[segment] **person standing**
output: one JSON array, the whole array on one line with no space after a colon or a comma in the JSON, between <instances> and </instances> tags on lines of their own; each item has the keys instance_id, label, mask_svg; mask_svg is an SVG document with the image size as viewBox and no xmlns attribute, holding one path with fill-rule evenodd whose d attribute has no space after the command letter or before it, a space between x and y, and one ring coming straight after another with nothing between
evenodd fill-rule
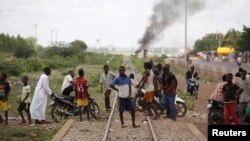
<instances>
[{"instance_id":1,"label":"person standing","mask_svg":"<svg viewBox=\"0 0 250 141\"><path fill-rule=\"evenodd\" d=\"M119 109L119 113L121 125L122 128L126 128L128 126L124 124L123 114L125 110L127 111L131 111L132 125L135 128L139 127L139 125L135 123L135 109L132 103L131 94L132 91L131 86L132 84L130 79L125 73L126 70L124 66L120 66L119 69L119 76L114 79L111 84L110 87L111 88L117 91L118 91L118 97Z\"/></svg>"},{"instance_id":2,"label":"person standing","mask_svg":"<svg viewBox=\"0 0 250 141\"><path fill-rule=\"evenodd\" d=\"M134 75L132 72L129 76L131 81L131 85L132 83L131 88L132 92L131 93L131 97L134 98L138 90L137 91L136 85L137 87L137 82L134 77Z\"/></svg>"},{"instance_id":3,"label":"person standing","mask_svg":"<svg viewBox=\"0 0 250 141\"><path fill-rule=\"evenodd\" d=\"M237 125L241 124L236 114L236 101L237 97L241 92L242 94L242 89L240 89L237 85L232 82L233 76L231 73L229 73L226 75L226 79L227 83L223 86L223 90L224 102L224 117L225 125L229 125L230 123L230 115L232 118L233 122Z\"/></svg>"},{"instance_id":4,"label":"person standing","mask_svg":"<svg viewBox=\"0 0 250 141\"><path fill-rule=\"evenodd\" d=\"M106 111L109 111L111 109L110 102L110 97L111 89L109 87L112 81L114 80L115 76L112 72L109 71L109 67L106 63L103 67L103 71L105 71L101 74L100 78L101 88L101 92L104 96L105 101L105 105Z\"/></svg>"},{"instance_id":5,"label":"person standing","mask_svg":"<svg viewBox=\"0 0 250 141\"><path fill-rule=\"evenodd\" d=\"M247 72L246 70L242 70L241 73L241 80L239 82L239 87L243 89L244 90L240 96L239 99L239 115L240 123L243 124L244 122L244 118L245 120L247 106L250 101L250 79L248 79L246 78Z\"/></svg>"},{"instance_id":6,"label":"person standing","mask_svg":"<svg viewBox=\"0 0 250 141\"><path fill-rule=\"evenodd\" d=\"M148 62L145 62L144 65L144 69L145 69L143 77L140 82L139 81L138 88L140 85L144 85L146 93L144 96L145 101L147 106L147 111L148 111L147 115L152 116L153 116L151 109L154 111L155 115L153 119L158 119L160 116L157 110L155 105L153 104L154 96L154 92L156 88L157 84L156 85L157 81L152 69L152 63Z\"/></svg>"},{"instance_id":7,"label":"person standing","mask_svg":"<svg viewBox=\"0 0 250 141\"><path fill-rule=\"evenodd\" d=\"M4 73L1 73L0 76L0 108L4 111L5 115L5 124L3 125L8 125L8 112L9 108L8 101L8 97L11 89L9 84L10 83L6 81L7 77L8 76ZM4 121L1 115L0 116L0 123L1 125Z\"/></svg>"},{"instance_id":8,"label":"person standing","mask_svg":"<svg viewBox=\"0 0 250 141\"><path fill-rule=\"evenodd\" d=\"M170 110L169 113L167 112L167 116L165 117L168 117L174 121L176 121L176 109L175 102L176 94L177 84L178 84L177 80L175 76L170 70L170 66L168 65L167 65L163 67L163 71L162 84L163 94L164 94L162 99L161 102L165 107L167 111L169 109Z\"/></svg>"},{"instance_id":9,"label":"person standing","mask_svg":"<svg viewBox=\"0 0 250 141\"><path fill-rule=\"evenodd\" d=\"M28 120L30 125L31 124L32 124L30 112L29 112L31 100L30 91L30 85L28 83L28 77L26 76L25 75L22 79L23 86L22 91L22 99L19 105L18 110L19 113L22 119L21 125L22 124L26 123L26 119L25 121L22 111L25 111L27 114Z\"/></svg>"},{"instance_id":10,"label":"person standing","mask_svg":"<svg viewBox=\"0 0 250 141\"><path fill-rule=\"evenodd\" d=\"M242 62L242 60L241 55L238 55L237 60L236 59L238 67L240 67Z\"/></svg>"},{"instance_id":11,"label":"person standing","mask_svg":"<svg viewBox=\"0 0 250 141\"><path fill-rule=\"evenodd\" d=\"M30 110L31 118L34 119L36 124L48 123L45 121L46 117L46 113L47 97L50 96L54 95L51 90L49 86L49 75L51 74L51 70L49 67L45 67L44 70L44 72L40 77L35 89L34 95L32 99L31 105L30 106Z\"/></svg>"},{"instance_id":12,"label":"person standing","mask_svg":"<svg viewBox=\"0 0 250 141\"><path fill-rule=\"evenodd\" d=\"M73 80L74 74L73 70L69 70L67 75L65 76L61 87L61 91L62 95L68 95L69 96L71 91L73 90Z\"/></svg>"},{"instance_id":13,"label":"person standing","mask_svg":"<svg viewBox=\"0 0 250 141\"><path fill-rule=\"evenodd\" d=\"M222 81L217 84L215 89L211 95L210 98L214 100L222 101L223 103L224 99L223 94L222 95L223 87L227 82L226 79L226 75L225 73L222 77Z\"/></svg>"},{"instance_id":14,"label":"person standing","mask_svg":"<svg viewBox=\"0 0 250 141\"><path fill-rule=\"evenodd\" d=\"M76 98L77 106L85 109L83 110L86 111L87 111L87 117L89 121L89 117L88 100L88 93L87 91L88 87L88 83L87 79L84 78L84 71L83 69L79 69L78 73L79 75L74 81L73 86L73 90L74 90L76 94ZM82 112L80 115L80 121L82 121ZM80 110L81 112L83 111L81 110Z\"/></svg>"}]
</instances>

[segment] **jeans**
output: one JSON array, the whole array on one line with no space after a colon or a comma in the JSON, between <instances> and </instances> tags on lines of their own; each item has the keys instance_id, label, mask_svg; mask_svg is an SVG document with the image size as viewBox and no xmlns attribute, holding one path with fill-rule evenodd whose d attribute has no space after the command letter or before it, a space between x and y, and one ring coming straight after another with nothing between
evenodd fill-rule
<instances>
[{"instance_id":1,"label":"jeans","mask_svg":"<svg viewBox=\"0 0 250 141\"><path fill-rule=\"evenodd\" d=\"M161 100L162 106L163 104L166 109L166 111L169 107L170 111L169 117L174 120L176 120L176 107L175 102L176 94L164 94Z\"/></svg>"}]
</instances>

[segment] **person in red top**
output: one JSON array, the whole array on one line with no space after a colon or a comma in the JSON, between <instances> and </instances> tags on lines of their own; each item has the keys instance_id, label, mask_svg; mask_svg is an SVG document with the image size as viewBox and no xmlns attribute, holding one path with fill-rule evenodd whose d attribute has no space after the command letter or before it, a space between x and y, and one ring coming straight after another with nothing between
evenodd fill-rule
<instances>
[{"instance_id":1,"label":"person in red top","mask_svg":"<svg viewBox=\"0 0 250 141\"><path fill-rule=\"evenodd\" d=\"M170 65L167 65L163 67L162 85L163 93L164 94L162 100L161 98L161 103L163 104L167 111L168 111L169 108L169 112L167 112L167 116L165 117L168 117L174 121L176 121L176 110L175 101L177 85L177 80L175 76L170 70Z\"/></svg>"},{"instance_id":2,"label":"person in red top","mask_svg":"<svg viewBox=\"0 0 250 141\"><path fill-rule=\"evenodd\" d=\"M75 90L76 98L77 106L82 108L83 106L85 112L86 110L87 112L87 117L89 120L88 104L88 91L87 93L88 84L87 80L84 77L84 71L83 69L79 69L78 74L80 75L74 80L73 87L74 92ZM81 112L80 115L80 121L82 121L82 114ZM82 110L80 111L82 112Z\"/></svg>"}]
</instances>

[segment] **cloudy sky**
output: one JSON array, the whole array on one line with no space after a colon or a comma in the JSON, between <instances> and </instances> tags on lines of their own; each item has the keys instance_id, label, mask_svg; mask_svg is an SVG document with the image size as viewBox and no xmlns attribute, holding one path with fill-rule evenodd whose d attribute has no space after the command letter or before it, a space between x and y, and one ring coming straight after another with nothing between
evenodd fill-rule
<instances>
[{"instance_id":1,"label":"cloudy sky","mask_svg":"<svg viewBox=\"0 0 250 141\"><path fill-rule=\"evenodd\" d=\"M37 26L37 36L39 44L46 46L50 43L52 34L52 40L55 41L57 32L57 40L69 42L76 39L84 40L89 46L96 46L99 39L102 46L111 45L122 47L133 47L137 48L139 46L138 41L143 36L145 29L149 24L149 18L152 13L153 6L158 0L0 0L0 33L7 33L11 35L15 35L19 34L24 37L35 36L35 23ZM249 0L201 0L207 2L204 8L193 15L188 17L188 46L193 46L195 40L202 37L205 33L213 33L220 32L225 34L230 27L242 31L242 24L250 26L250 20L249 16L250 10L249 6L250 2ZM184 17L180 17L178 20L166 28L164 32L164 44L168 47L184 47ZM184 14L184 6L183 8L183 16ZM159 44L163 43L159 40Z\"/></svg>"}]
</instances>

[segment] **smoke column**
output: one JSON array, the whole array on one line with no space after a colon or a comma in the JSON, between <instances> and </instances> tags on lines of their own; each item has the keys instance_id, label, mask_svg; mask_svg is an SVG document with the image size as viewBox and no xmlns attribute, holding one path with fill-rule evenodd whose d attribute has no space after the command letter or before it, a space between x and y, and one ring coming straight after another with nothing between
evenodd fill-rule
<instances>
[{"instance_id":1,"label":"smoke column","mask_svg":"<svg viewBox=\"0 0 250 141\"><path fill-rule=\"evenodd\" d=\"M160 0L159 2L154 5L153 12L149 19L149 26L147 27L143 36L139 41L140 46L139 49L137 49L135 53L137 54L141 52L142 51L147 51L147 50L152 42L153 43L159 36L167 27L175 22L180 18L184 16L185 6L185 1L183 0ZM203 8L205 4L202 0L188 0L188 15L192 15Z\"/></svg>"}]
</instances>

